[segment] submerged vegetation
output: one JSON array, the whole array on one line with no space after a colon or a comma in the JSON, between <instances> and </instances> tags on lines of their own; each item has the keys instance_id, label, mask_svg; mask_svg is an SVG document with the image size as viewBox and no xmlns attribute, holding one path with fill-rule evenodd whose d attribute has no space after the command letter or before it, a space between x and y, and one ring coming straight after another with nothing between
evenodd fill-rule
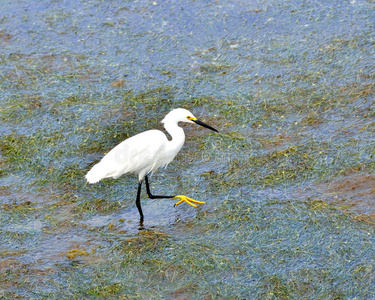
<instances>
[{"instance_id":1,"label":"submerged vegetation","mask_svg":"<svg viewBox=\"0 0 375 300\"><path fill-rule=\"evenodd\" d=\"M375 262L374 213L371 202L374 198L375 136L374 33L368 20L374 7L365 1L340 2L340 8L314 1L295 2L292 10L288 3L267 1L254 7L247 2L201 3L194 2L176 15L165 16L170 4L151 2L117 4L73 2L54 4L42 0L35 16L15 3L6 4L3 11L13 11L15 23L5 16L1 18L0 45L1 94L0 115L0 298L57 299L243 299L247 298L268 299L369 299L374 297ZM217 135L185 125L186 143L175 161L152 177L152 189L162 193L175 190L207 203L199 209L183 206L174 207L171 201L142 199L145 215L145 230L138 231L138 216L134 201L137 178L130 176L88 185L83 176L102 156L122 140L149 128L162 128L160 121L168 111L182 106L221 131ZM29 27L29 32L23 32L17 24Z\"/></svg>"}]
</instances>

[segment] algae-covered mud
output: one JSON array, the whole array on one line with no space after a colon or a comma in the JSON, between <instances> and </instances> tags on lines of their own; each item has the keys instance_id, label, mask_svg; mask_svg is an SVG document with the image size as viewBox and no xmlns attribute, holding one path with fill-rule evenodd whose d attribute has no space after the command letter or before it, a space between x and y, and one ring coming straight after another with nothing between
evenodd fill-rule
<instances>
[{"instance_id":1,"label":"algae-covered mud","mask_svg":"<svg viewBox=\"0 0 375 300\"><path fill-rule=\"evenodd\" d=\"M375 298L375 239L374 235L375 131L375 22L373 1L123 1L6 1L1 2L0 20L0 299L370 299ZM145 216L144 230L138 230L138 212L134 204L137 187L137 177L125 176L117 180L107 179L95 185L87 185L83 176L107 152L125 138L150 128L163 128L159 121L175 107L185 107L221 132L215 133L185 124L186 144L173 163L151 177L153 191L163 194L178 193L206 202L199 210L187 205L174 206L169 199L151 200L142 192L142 204Z\"/></svg>"}]
</instances>

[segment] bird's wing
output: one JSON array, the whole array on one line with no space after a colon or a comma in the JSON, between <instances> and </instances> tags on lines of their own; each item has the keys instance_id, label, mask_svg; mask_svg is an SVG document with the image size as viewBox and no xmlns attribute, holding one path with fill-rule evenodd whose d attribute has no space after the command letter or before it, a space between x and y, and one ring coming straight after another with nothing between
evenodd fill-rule
<instances>
[{"instance_id":1,"label":"bird's wing","mask_svg":"<svg viewBox=\"0 0 375 300\"><path fill-rule=\"evenodd\" d=\"M126 173L138 173L142 170L146 170L146 173L152 171L155 166L155 163L163 152L168 141L164 133L158 130L149 130L129 138L122 142L105 155L101 161L92 168L86 176L88 181L94 183L104 178L111 177L117 178Z\"/></svg>"}]
</instances>

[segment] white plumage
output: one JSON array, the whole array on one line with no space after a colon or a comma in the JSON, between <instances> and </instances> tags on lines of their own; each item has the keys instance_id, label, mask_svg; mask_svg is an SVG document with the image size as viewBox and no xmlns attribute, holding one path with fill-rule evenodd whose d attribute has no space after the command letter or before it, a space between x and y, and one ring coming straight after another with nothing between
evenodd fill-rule
<instances>
[{"instance_id":1,"label":"white plumage","mask_svg":"<svg viewBox=\"0 0 375 300\"><path fill-rule=\"evenodd\" d=\"M178 198L185 197L190 200L197 201L185 196L178 197L176 196L153 196L149 190L147 175L162 166L168 165L174 158L180 150L184 143L185 139L185 135L183 129L178 126L178 122L195 123L215 131L217 130L206 124L200 121L189 111L185 109L177 108L168 113L162 121L166 130L171 135L171 140L168 140L165 134L159 130L149 130L141 133L129 138L122 142L105 155L100 162L93 166L91 170L87 173L86 178L89 183L96 183L105 178L111 177L116 178L128 173L138 174L139 185L139 189L144 178L146 177L146 187L150 198ZM137 206L141 215L141 223L143 220L143 215L140 206L138 194L137 201ZM181 201L186 201L190 204L188 200L185 199ZM198 201L194 203L203 203Z\"/></svg>"},{"instance_id":2,"label":"white plumage","mask_svg":"<svg viewBox=\"0 0 375 300\"><path fill-rule=\"evenodd\" d=\"M172 111L166 116L162 122L168 132L171 136L173 140L169 141L164 133L159 130L149 130L141 133L129 138L122 142L105 155L99 163L97 164L87 173L86 178L89 183L96 183L102 179L112 177L116 179L122 175L128 173L133 173L138 174L139 180L142 180L146 174L156 170L160 167L166 165L172 161L183 145L185 138L184 130L178 126L178 122L192 122L185 117L189 116L194 118L193 114L186 110L180 108Z\"/></svg>"},{"instance_id":3,"label":"white plumage","mask_svg":"<svg viewBox=\"0 0 375 300\"><path fill-rule=\"evenodd\" d=\"M157 169L158 168L169 163L174 157L166 151L168 141L164 133L158 130L149 130L129 138L122 142L105 155L101 161L97 164L87 173L86 178L89 183L96 183L102 179L112 177L116 179L122 175L128 173L132 173L139 174L139 180L142 180L146 174Z\"/></svg>"}]
</instances>

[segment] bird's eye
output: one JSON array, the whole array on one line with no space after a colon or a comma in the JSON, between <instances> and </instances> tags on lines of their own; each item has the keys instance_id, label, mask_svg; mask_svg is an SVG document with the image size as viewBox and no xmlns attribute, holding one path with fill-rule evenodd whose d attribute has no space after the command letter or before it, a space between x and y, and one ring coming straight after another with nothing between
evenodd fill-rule
<instances>
[{"instance_id":1,"label":"bird's eye","mask_svg":"<svg viewBox=\"0 0 375 300\"><path fill-rule=\"evenodd\" d=\"M189 120L192 120L193 118L189 116L187 116L188 121Z\"/></svg>"}]
</instances>

